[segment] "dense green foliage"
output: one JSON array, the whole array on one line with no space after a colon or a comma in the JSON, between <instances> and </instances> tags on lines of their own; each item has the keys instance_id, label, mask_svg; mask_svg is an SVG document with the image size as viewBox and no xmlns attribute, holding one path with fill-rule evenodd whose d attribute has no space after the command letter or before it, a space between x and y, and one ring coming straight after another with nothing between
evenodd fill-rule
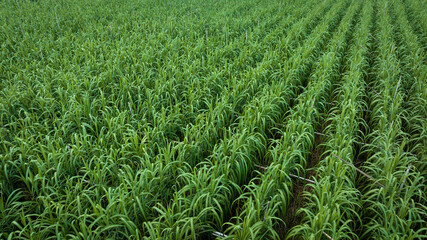
<instances>
[{"instance_id":1,"label":"dense green foliage","mask_svg":"<svg viewBox=\"0 0 427 240\"><path fill-rule=\"evenodd\" d=\"M7 0L0 3L0 239L348 239L427 239L427 56L427 13L424 0L320 0L250 0L246 1L230 0L135 0L53 1Z\"/></svg>"}]
</instances>

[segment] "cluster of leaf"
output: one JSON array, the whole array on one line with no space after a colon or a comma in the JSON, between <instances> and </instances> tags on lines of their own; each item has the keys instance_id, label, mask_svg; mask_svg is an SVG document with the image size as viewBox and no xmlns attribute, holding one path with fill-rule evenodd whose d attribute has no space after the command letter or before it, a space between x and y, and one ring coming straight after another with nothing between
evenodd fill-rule
<instances>
[{"instance_id":1,"label":"cluster of leaf","mask_svg":"<svg viewBox=\"0 0 427 240\"><path fill-rule=\"evenodd\" d=\"M289 111L284 121L285 125L279 127L280 139L276 140L269 151L270 162L263 173L259 172L260 176L253 179L247 186L247 192L236 200L239 205L243 204L241 213L234 217L229 224L230 238L245 239L278 239L285 231L281 229L286 210L290 201L293 186L289 174L304 175L307 159L314 143L314 130L319 118L319 112L323 109L331 84L329 80L331 69L338 70L338 65L334 64L333 57L331 62L322 60L330 57L329 50L324 53L324 57L314 65L314 61L321 52L329 37L332 36L344 13L347 12L346 19L353 14L352 8L347 8L349 2L342 2L332 7L322 22L318 24L311 34L299 48L295 50L293 55L289 60L296 68L305 69L307 72L288 70L287 81L302 78L294 73L310 76L308 86L296 99L296 106ZM320 6L317 11L322 12Z\"/></svg>"},{"instance_id":2,"label":"cluster of leaf","mask_svg":"<svg viewBox=\"0 0 427 240\"><path fill-rule=\"evenodd\" d=\"M392 6L385 1L378 1L378 7L378 28L375 34L378 47L375 53L377 57L375 62L376 78L370 83L372 91L371 96L371 132L368 137L370 144L365 147L365 152L371 153L363 169L382 185L371 183L366 184L362 193L365 197L362 202L364 206L363 217L364 215L363 237L375 239L379 238L396 239L416 239L427 238L425 221L426 209L425 178L418 170L417 156L406 151L408 135L403 129L402 123L408 120L406 116L411 116L420 112L404 113L409 110L403 108L403 101L408 91L407 87L417 82L417 80L403 78L404 63L398 59L398 49L396 44L393 40L395 27L392 23L390 13Z\"/></svg>"},{"instance_id":3,"label":"cluster of leaf","mask_svg":"<svg viewBox=\"0 0 427 240\"><path fill-rule=\"evenodd\" d=\"M403 0L404 9L401 9L402 13L406 15L411 25L411 30L412 28L414 33L417 36L418 40L424 48L427 44L427 11L425 8L421 7L424 4L422 0Z\"/></svg>"},{"instance_id":4,"label":"cluster of leaf","mask_svg":"<svg viewBox=\"0 0 427 240\"><path fill-rule=\"evenodd\" d=\"M167 206L177 188L186 182L182 177L198 169L193 167L206 161L219 141L225 141L240 119L245 105L261 91L266 83L278 82L279 76L272 77L280 66L275 56L276 48L285 30L299 17L310 9L304 8L297 14L291 4L273 1L260 4L256 1L203 1L197 4L191 1L93 1L89 3L82 1L6 1L1 3L1 88L0 117L1 121L0 200L2 238L47 238L52 237L83 238L139 238L146 233L142 222L151 221L159 215L152 206Z\"/></svg>"},{"instance_id":5,"label":"cluster of leaf","mask_svg":"<svg viewBox=\"0 0 427 240\"><path fill-rule=\"evenodd\" d=\"M239 0L176 0L172 1L140 0L49 1L8 0L0 2L0 239L210 239L213 235L233 239L277 239L286 236L310 239L331 238L425 238L422 216L426 213L425 179L426 163L426 115L425 21L426 11L416 6L423 0L369 1ZM290 176L304 176L314 143L315 130L328 107L328 99L333 87L338 102L324 121L328 122L326 150L316 172L316 180L304 194L309 204L298 212L305 216L303 222L291 230L285 221L295 182ZM331 154L353 162L362 127L371 130L362 149L369 158L362 168L377 180L357 186L356 171ZM371 56L375 62L369 89L365 84L367 65ZM372 110L369 126L360 118L367 109ZM378 32L368 37L371 26L379 26ZM369 52L371 42L377 45L378 51ZM263 171L257 171L257 165L263 165Z\"/></svg>"},{"instance_id":6,"label":"cluster of leaf","mask_svg":"<svg viewBox=\"0 0 427 240\"><path fill-rule=\"evenodd\" d=\"M417 158L415 165L422 174L426 177L427 171L427 137L427 82L424 80L427 79L427 67L426 63L427 57L425 51L426 46L422 47L422 42L423 36L418 36L414 33L413 28L410 24L403 5L400 0L392 4L394 11L390 13L395 29L393 36L399 48L398 55L401 65L402 86L406 91L403 104L403 108L408 110L404 112L403 124L405 132L409 134L407 147L411 153L415 154Z\"/></svg>"},{"instance_id":7,"label":"cluster of leaf","mask_svg":"<svg viewBox=\"0 0 427 240\"><path fill-rule=\"evenodd\" d=\"M353 232L359 217L357 211L359 207L357 193L355 186L355 170L335 156L339 156L351 163L354 158L353 146L357 136L363 110L364 76L363 70L366 65L365 50L360 46L365 46L368 38L367 33L371 24L372 2L354 2L336 35L332 41L329 56L325 55L323 60L325 66L323 71L324 81L331 81L334 86L338 86L333 93L336 101L326 119L327 125L324 133L327 137L327 141L323 144L325 149L316 171L315 182L308 185L312 187L303 194L308 202L306 207L302 208L299 212L304 214L303 222L292 229L290 236L301 236L305 239L321 239L326 234L334 239L357 239L357 234ZM339 64L345 62L347 71L341 80ZM345 49L347 44L351 44L347 60L343 59L346 55ZM359 24L355 24L359 17ZM361 11L360 16L357 14Z\"/></svg>"},{"instance_id":8,"label":"cluster of leaf","mask_svg":"<svg viewBox=\"0 0 427 240\"><path fill-rule=\"evenodd\" d=\"M227 132L227 136L216 146L208 160L196 166L197 171L191 173L185 172L180 175L179 179L184 181L176 193L172 202L165 208L159 205L159 217L154 221L147 223L151 238L181 238L222 229L224 222L225 216L231 212L232 204L242 191L240 186L245 184L254 168L254 164L264 157L267 145L267 138L272 135L271 129L275 128L284 116L292 97L296 95L299 88L292 86L299 86L304 84L298 69L304 68L308 63L303 63L311 58L293 61L301 57L300 52L307 51L313 52L323 40L318 37L317 30L309 39L320 39L305 50L302 46L291 52L288 42L291 40L296 41L304 37L308 29L316 17L312 16L308 19L303 19L289 30L287 37L281 41L271 53L274 58L281 59L293 53L289 58L290 65L289 69L278 66L279 73L274 73L280 77L264 87L259 96L248 103L234 128ZM326 20L321 28L323 32L332 20ZM276 67L276 62L270 64ZM331 14L337 14L333 10ZM189 225L190 222L197 223ZM301 24L306 27L301 28Z\"/></svg>"}]
</instances>

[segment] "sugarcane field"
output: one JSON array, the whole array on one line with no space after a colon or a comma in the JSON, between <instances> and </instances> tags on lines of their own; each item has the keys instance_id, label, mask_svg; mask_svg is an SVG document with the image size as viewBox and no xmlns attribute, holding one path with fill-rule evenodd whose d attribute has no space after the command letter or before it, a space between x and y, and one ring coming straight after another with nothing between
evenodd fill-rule
<instances>
[{"instance_id":1,"label":"sugarcane field","mask_svg":"<svg viewBox=\"0 0 427 240\"><path fill-rule=\"evenodd\" d=\"M155 239L178 240L197 239L258 240L281 239L338 240L415 240L427 238L427 0L72 0L3 0L0 6L0 239L10 240L91 239Z\"/></svg>"}]
</instances>

